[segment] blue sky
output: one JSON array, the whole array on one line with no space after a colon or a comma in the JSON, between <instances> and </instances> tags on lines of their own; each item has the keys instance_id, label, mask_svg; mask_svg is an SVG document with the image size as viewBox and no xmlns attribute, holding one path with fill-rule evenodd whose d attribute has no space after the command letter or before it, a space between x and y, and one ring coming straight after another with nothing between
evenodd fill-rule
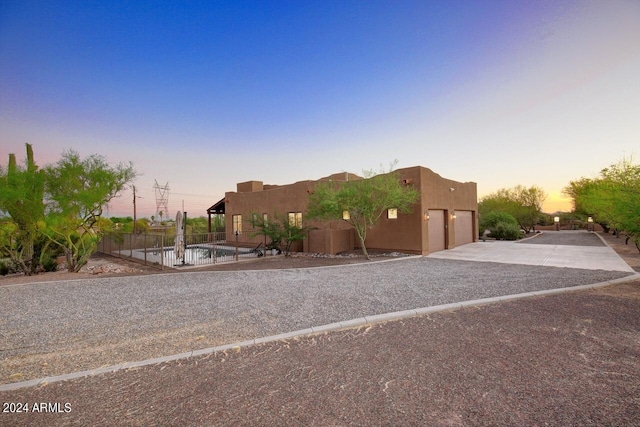
<instances>
[{"instance_id":1,"label":"blue sky","mask_svg":"<svg viewBox=\"0 0 640 427\"><path fill-rule=\"evenodd\" d=\"M84 155L99 153L112 163L132 161L140 175L136 181L139 217L155 212L154 180L170 186L169 213L185 208L193 216L204 215L207 208L240 182L254 179L277 185L348 171L358 173L398 159L398 167L423 165L449 179L478 182L479 196L514 185L540 185L549 195L545 210L570 209L560 192L570 180L597 174L599 170L627 156L640 157L640 1L255 1L124 2L119 1L0 1L0 163L5 164L10 151L23 158L25 142L33 144L38 164L54 163L67 148ZM110 205L110 215L132 215L131 193L127 191Z\"/></svg>"}]
</instances>

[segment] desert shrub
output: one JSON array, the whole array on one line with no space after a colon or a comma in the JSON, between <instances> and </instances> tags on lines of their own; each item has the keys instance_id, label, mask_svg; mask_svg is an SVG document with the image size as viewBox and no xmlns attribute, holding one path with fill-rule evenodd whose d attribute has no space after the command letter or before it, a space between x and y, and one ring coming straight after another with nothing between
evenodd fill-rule
<instances>
[{"instance_id":1,"label":"desert shrub","mask_svg":"<svg viewBox=\"0 0 640 427\"><path fill-rule=\"evenodd\" d=\"M8 259L0 259L0 276L4 276L8 274L17 272L17 271L14 264Z\"/></svg>"},{"instance_id":2,"label":"desert shrub","mask_svg":"<svg viewBox=\"0 0 640 427\"><path fill-rule=\"evenodd\" d=\"M511 215L507 213L498 211L494 211L481 215L479 223L479 234L482 236L487 229L491 230L495 229L498 223L518 225L517 220Z\"/></svg>"},{"instance_id":3,"label":"desert shrub","mask_svg":"<svg viewBox=\"0 0 640 427\"><path fill-rule=\"evenodd\" d=\"M516 240L522 237L521 233L520 228L517 224L508 223L504 222L499 222L494 226L489 228L490 232L489 237L491 237L500 240Z\"/></svg>"},{"instance_id":4,"label":"desert shrub","mask_svg":"<svg viewBox=\"0 0 640 427\"><path fill-rule=\"evenodd\" d=\"M57 257L57 253L51 251L47 251L46 253L41 255L40 262L42 269L46 272L50 272L57 271L58 267Z\"/></svg>"}]
</instances>

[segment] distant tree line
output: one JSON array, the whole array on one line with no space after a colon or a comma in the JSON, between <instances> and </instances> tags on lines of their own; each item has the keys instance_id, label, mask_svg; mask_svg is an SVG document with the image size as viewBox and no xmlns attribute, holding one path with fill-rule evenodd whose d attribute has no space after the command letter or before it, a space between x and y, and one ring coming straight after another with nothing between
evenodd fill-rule
<instances>
[{"instance_id":1,"label":"distant tree line","mask_svg":"<svg viewBox=\"0 0 640 427\"><path fill-rule=\"evenodd\" d=\"M558 216L587 224L589 219L601 225L606 233L612 230L618 235L625 235L627 244L631 240L640 252L640 166L631 159L624 159L601 170L599 176L592 178L582 178L571 181L562 191L573 200L573 211ZM542 204L547 196L541 188L534 186L528 188L520 185L509 189L501 189L480 199L478 207L479 215L479 231L481 235L489 229L489 237L515 240L527 233L535 230L535 225L548 225L550 216L542 212Z\"/></svg>"}]
</instances>

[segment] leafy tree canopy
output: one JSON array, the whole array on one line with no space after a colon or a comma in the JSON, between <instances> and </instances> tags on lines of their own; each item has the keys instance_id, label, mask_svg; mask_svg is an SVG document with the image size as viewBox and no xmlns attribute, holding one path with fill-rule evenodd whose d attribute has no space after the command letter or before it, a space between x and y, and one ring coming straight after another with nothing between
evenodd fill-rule
<instances>
[{"instance_id":1,"label":"leafy tree canopy","mask_svg":"<svg viewBox=\"0 0 640 427\"><path fill-rule=\"evenodd\" d=\"M388 209L395 208L402 213L409 213L419 198L419 193L415 188L401 184L399 176L392 170L396 163L392 163L390 173L382 170L378 173L371 171L365 172L366 179L338 182L321 182L315 187L314 192L310 195L308 217L323 220L344 220L353 226L360 240L364 255L369 259L365 243L368 230L374 227L382 216Z\"/></svg>"},{"instance_id":2,"label":"leafy tree canopy","mask_svg":"<svg viewBox=\"0 0 640 427\"><path fill-rule=\"evenodd\" d=\"M61 160L45 169L46 175L45 185L47 206L46 225L46 235L53 243L61 247L66 256L68 271L78 271L87 261L89 257L95 250L103 232L95 226L102 215L103 207L120 192L135 178L136 174L131 164L127 165L119 164L112 168L100 155L92 155L82 160L76 151L69 150L63 153Z\"/></svg>"},{"instance_id":3,"label":"leafy tree canopy","mask_svg":"<svg viewBox=\"0 0 640 427\"><path fill-rule=\"evenodd\" d=\"M633 163L632 159L624 159L602 170L599 177L593 178L581 178L571 182L564 190L565 194L573 198L575 212L593 217L595 221L601 224L606 228L611 227L624 232L631 238L640 251L640 165Z\"/></svg>"},{"instance_id":4,"label":"leafy tree canopy","mask_svg":"<svg viewBox=\"0 0 640 427\"><path fill-rule=\"evenodd\" d=\"M94 252L103 233L110 228L111 222L107 220L100 221L103 207L132 181L136 174L131 164L112 167L100 155L91 155L83 160L75 151L66 151L57 163L42 169L35 164L32 146L26 143L27 155L24 167L19 165L14 154L10 154L7 167L0 167L0 210L3 214L0 226L0 254L11 259L25 274L33 274L38 267L50 268L55 257L61 251L66 255L68 270L77 272L87 261L89 256ZM56 246L60 250L52 251Z\"/></svg>"}]
</instances>

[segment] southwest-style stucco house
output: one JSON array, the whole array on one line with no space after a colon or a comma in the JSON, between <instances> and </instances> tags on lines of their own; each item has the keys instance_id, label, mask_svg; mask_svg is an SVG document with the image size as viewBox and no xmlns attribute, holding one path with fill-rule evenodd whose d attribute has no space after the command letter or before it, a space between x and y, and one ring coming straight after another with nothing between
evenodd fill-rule
<instances>
[{"instance_id":1,"label":"southwest-style stucco house","mask_svg":"<svg viewBox=\"0 0 640 427\"><path fill-rule=\"evenodd\" d=\"M459 182L444 178L425 167L415 166L394 171L403 184L412 186L419 191L420 196L411 213L392 212L383 218L368 232L366 243L368 249L403 252L424 255L477 241L478 232L477 209L477 184L473 182ZM318 182L329 180L337 182L364 178L348 173L339 173L315 181L309 180L286 185L266 185L259 181L238 182L236 192L226 192L224 198L207 210L210 219L213 214L225 214L227 241L233 241L238 230L240 242L243 235L249 234L251 216L255 214L270 217L275 214L288 215L291 220L312 228L303 242L293 250L315 253L327 253L334 254L354 249L360 245L352 227L343 220L327 221L313 221L306 218L309 196Z\"/></svg>"}]
</instances>

